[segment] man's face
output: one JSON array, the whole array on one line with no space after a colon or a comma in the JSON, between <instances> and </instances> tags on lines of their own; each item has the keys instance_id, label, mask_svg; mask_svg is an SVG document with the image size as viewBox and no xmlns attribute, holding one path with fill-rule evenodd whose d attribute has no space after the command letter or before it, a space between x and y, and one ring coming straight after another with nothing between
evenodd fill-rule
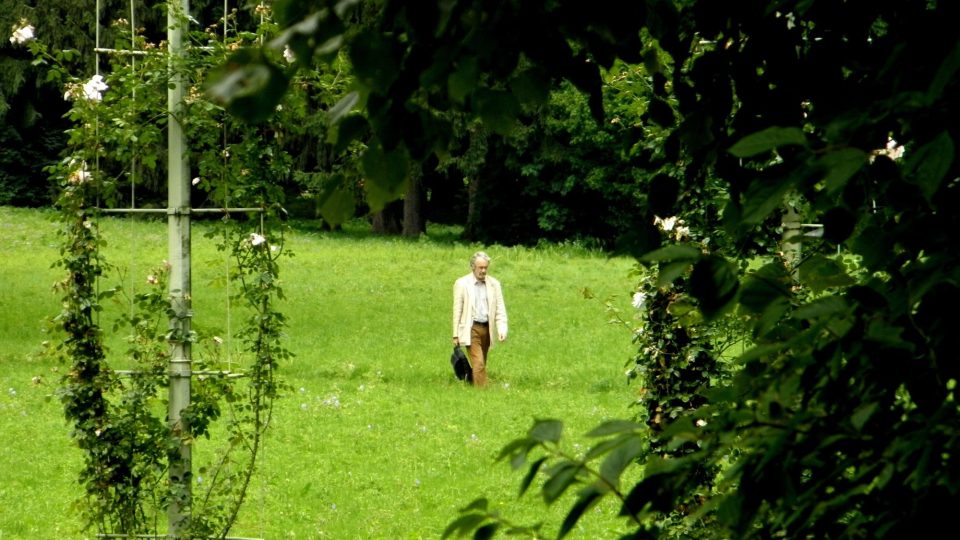
<instances>
[{"instance_id":1,"label":"man's face","mask_svg":"<svg viewBox=\"0 0 960 540\"><path fill-rule=\"evenodd\" d=\"M476 259L473 269L473 273L477 280L483 281L486 277L489 265L489 261L481 259Z\"/></svg>"}]
</instances>

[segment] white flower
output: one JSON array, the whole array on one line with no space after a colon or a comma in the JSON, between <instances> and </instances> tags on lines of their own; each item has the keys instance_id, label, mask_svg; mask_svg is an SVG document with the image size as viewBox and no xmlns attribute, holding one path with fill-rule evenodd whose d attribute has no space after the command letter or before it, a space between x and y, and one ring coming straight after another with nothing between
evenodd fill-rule
<instances>
[{"instance_id":1,"label":"white flower","mask_svg":"<svg viewBox=\"0 0 960 540\"><path fill-rule=\"evenodd\" d=\"M223 338L214 335L212 339L215 344L215 345L219 346L223 344L224 341Z\"/></svg>"},{"instance_id":2,"label":"white flower","mask_svg":"<svg viewBox=\"0 0 960 540\"><path fill-rule=\"evenodd\" d=\"M897 160L902 159L904 154L905 150L904 146L900 145L895 139L889 138L885 148L878 153L887 155L891 160Z\"/></svg>"},{"instance_id":3,"label":"white flower","mask_svg":"<svg viewBox=\"0 0 960 540\"><path fill-rule=\"evenodd\" d=\"M633 307L639 310L644 309L646 301L646 294L642 292L636 292L633 296L632 303Z\"/></svg>"},{"instance_id":4,"label":"white flower","mask_svg":"<svg viewBox=\"0 0 960 540\"><path fill-rule=\"evenodd\" d=\"M104 81L100 74L95 75L83 85L83 95L87 100L99 102L102 98L102 93L106 91L109 87Z\"/></svg>"},{"instance_id":5,"label":"white flower","mask_svg":"<svg viewBox=\"0 0 960 540\"><path fill-rule=\"evenodd\" d=\"M698 419L695 423L698 427L703 427L707 425L707 423L706 421L702 419Z\"/></svg>"},{"instance_id":6,"label":"white flower","mask_svg":"<svg viewBox=\"0 0 960 540\"><path fill-rule=\"evenodd\" d=\"M85 164L79 168L75 169L68 177L68 181L72 184L80 184L84 183L90 179L91 175L86 169Z\"/></svg>"},{"instance_id":7,"label":"white flower","mask_svg":"<svg viewBox=\"0 0 960 540\"><path fill-rule=\"evenodd\" d=\"M265 237L257 233L251 233L249 240L252 246L258 246L262 244L266 241Z\"/></svg>"},{"instance_id":8,"label":"white flower","mask_svg":"<svg viewBox=\"0 0 960 540\"><path fill-rule=\"evenodd\" d=\"M159 280L157 276L152 274L147 276L146 281L147 283L151 285L155 285L159 284Z\"/></svg>"},{"instance_id":9,"label":"white flower","mask_svg":"<svg viewBox=\"0 0 960 540\"><path fill-rule=\"evenodd\" d=\"M19 27L15 27L12 35L10 38L10 42L15 45L21 45L35 38L35 33L34 35L35 28L24 19L21 19Z\"/></svg>"},{"instance_id":10,"label":"white flower","mask_svg":"<svg viewBox=\"0 0 960 540\"><path fill-rule=\"evenodd\" d=\"M191 183L195 186L200 183L201 180L200 177L196 177L194 178L193 178Z\"/></svg>"},{"instance_id":11,"label":"white flower","mask_svg":"<svg viewBox=\"0 0 960 540\"><path fill-rule=\"evenodd\" d=\"M659 216L655 216L654 221L654 225L659 225L662 230L667 231L671 231L674 227L677 221L677 217L660 218Z\"/></svg>"},{"instance_id":12,"label":"white flower","mask_svg":"<svg viewBox=\"0 0 960 540\"><path fill-rule=\"evenodd\" d=\"M69 84L64 94L64 100L75 100L81 98L96 102L101 101L103 92L110 88L104 81L102 76L98 74L93 76L90 80L81 85L77 84Z\"/></svg>"},{"instance_id":13,"label":"white flower","mask_svg":"<svg viewBox=\"0 0 960 540\"><path fill-rule=\"evenodd\" d=\"M286 45L283 52L283 57L288 63L292 63L296 61L296 58L295 54L289 46L290 45Z\"/></svg>"}]
</instances>

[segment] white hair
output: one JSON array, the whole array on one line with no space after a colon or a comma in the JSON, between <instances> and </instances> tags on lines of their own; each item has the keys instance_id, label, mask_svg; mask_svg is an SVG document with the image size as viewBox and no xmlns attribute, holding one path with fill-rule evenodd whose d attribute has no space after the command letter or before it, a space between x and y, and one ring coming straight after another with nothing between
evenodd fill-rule
<instances>
[{"instance_id":1,"label":"white hair","mask_svg":"<svg viewBox=\"0 0 960 540\"><path fill-rule=\"evenodd\" d=\"M478 251L471 256L470 261L470 265L471 269L475 268L476 260L480 259L484 260L489 263L491 259L489 255L482 251Z\"/></svg>"}]
</instances>

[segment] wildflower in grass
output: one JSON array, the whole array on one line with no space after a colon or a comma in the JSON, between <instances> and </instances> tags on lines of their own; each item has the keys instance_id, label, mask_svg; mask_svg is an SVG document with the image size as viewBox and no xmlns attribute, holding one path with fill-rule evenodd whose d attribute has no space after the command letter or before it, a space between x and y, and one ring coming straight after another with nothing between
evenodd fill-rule
<instances>
[{"instance_id":1,"label":"wildflower in grass","mask_svg":"<svg viewBox=\"0 0 960 540\"><path fill-rule=\"evenodd\" d=\"M642 292L636 292L633 296L632 303L633 307L637 309L637 310L641 310L645 308L646 302L646 294Z\"/></svg>"},{"instance_id":2,"label":"wildflower in grass","mask_svg":"<svg viewBox=\"0 0 960 540\"><path fill-rule=\"evenodd\" d=\"M12 35L10 38L10 42L15 45L22 45L35 38L35 28L31 25L30 25L26 19L21 19L19 22L19 26L13 26L14 30Z\"/></svg>"},{"instance_id":3,"label":"wildflower in grass","mask_svg":"<svg viewBox=\"0 0 960 540\"><path fill-rule=\"evenodd\" d=\"M322 404L331 408L338 409L342 406L341 405L339 398L335 395L329 397L323 401Z\"/></svg>"},{"instance_id":4,"label":"wildflower in grass","mask_svg":"<svg viewBox=\"0 0 960 540\"><path fill-rule=\"evenodd\" d=\"M283 54L284 59L289 63L292 63L296 61L296 57L294 53L288 44L284 49Z\"/></svg>"},{"instance_id":5,"label":"wildflower in grass","mask_svg":"<svg viewBox=\"0 0 960 540\"><path fill-rule=\"evenodd\" d=\"M215 345L219 346L223 344L224 342L223 338L222 338L218 336L215 336L212 338Z\"/></svg>"},{"instance_id":6,"label":"wildflower in grass","mask_svg":"<svg viewBox=\"0 0 960 540\"><path fill-rule=\"evenodd\" d=\"M252 246L258 246L266 242L266 238L258 233L251 233L249 239Z\"/></svg>"},{"instance_id":7,"label":"wildflower in grass","mask_svg":"<svg viewBox=\"0 0 960 540\"><path fill-rule=\"evenodd\" d=\"M147 284L154 285L158 285L159 283L159 278L155 275L152 274L147 276L146 280Z\"/></svg>"}]
</instances>

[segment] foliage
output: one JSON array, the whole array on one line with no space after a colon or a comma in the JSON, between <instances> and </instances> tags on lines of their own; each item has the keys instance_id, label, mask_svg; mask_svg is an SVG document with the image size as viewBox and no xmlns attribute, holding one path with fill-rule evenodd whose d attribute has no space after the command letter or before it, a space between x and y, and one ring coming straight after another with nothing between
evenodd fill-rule
<instances>
[{"instance_id":1,"label":"foliage","mask_svg":"<svg viewBox=\"0 0 960 540\"><path fill-rule=\"evenodd\" d=\"M957 88L960 48L951 26L959 7L951 2L832 3L786 0L763 2L655 1L628 5L441 2L410 8L401 2L384 2L380 30L347 36L343 22L351 2L340 2L315 11L313 1L282 1L281 21L287 28L278 41L302 50L347 39L360 88L350 99L365 106L379 155L419 158L445 147L447 124L423 105L463 110L479 118L495 133L509 133L522 107L542 104L547 92L526 92L565 78L585 93L595 120L604 120L600 70L619 60L646 66L653 89L645 120L668 130L661 153L647 167L668 173L646 201L651 208L676 203L703 221L710 251L660 269L664 285L689 272L689 289L707 320L740 314L748 319L756 346L738 358L741 367L729 390L716 393L696 414L713 418L699 433L678 428L677 435L697 443L698 451L660 468L652 461L623 511L672 508L691 494L699 470L734 458L721 487L706 503L724 534L739 537L901 537L920 527L949 527L950 508L956 504L957 407L954 395L958 369L954 361L957 248L955 236ZM740 277L752 257L773 255L777 216L785 202L804 211L804 221L824 224L822 238L803 238L804 259L798 268L783 268L779 261ZM649 221L637 224L631 249L638 257L661 246ZM367 168L368 181L387 188L397 185L388 169ZM862 269L852 276L837 259L837 250L854 256ZM644 30L666 54L666 63L640 40ZM281 87L263 92L267 103L279 100ZM718 207L718 186L729 198ZM480 538L494 533L481 524Z\"/></svg>"}]
</instances>

